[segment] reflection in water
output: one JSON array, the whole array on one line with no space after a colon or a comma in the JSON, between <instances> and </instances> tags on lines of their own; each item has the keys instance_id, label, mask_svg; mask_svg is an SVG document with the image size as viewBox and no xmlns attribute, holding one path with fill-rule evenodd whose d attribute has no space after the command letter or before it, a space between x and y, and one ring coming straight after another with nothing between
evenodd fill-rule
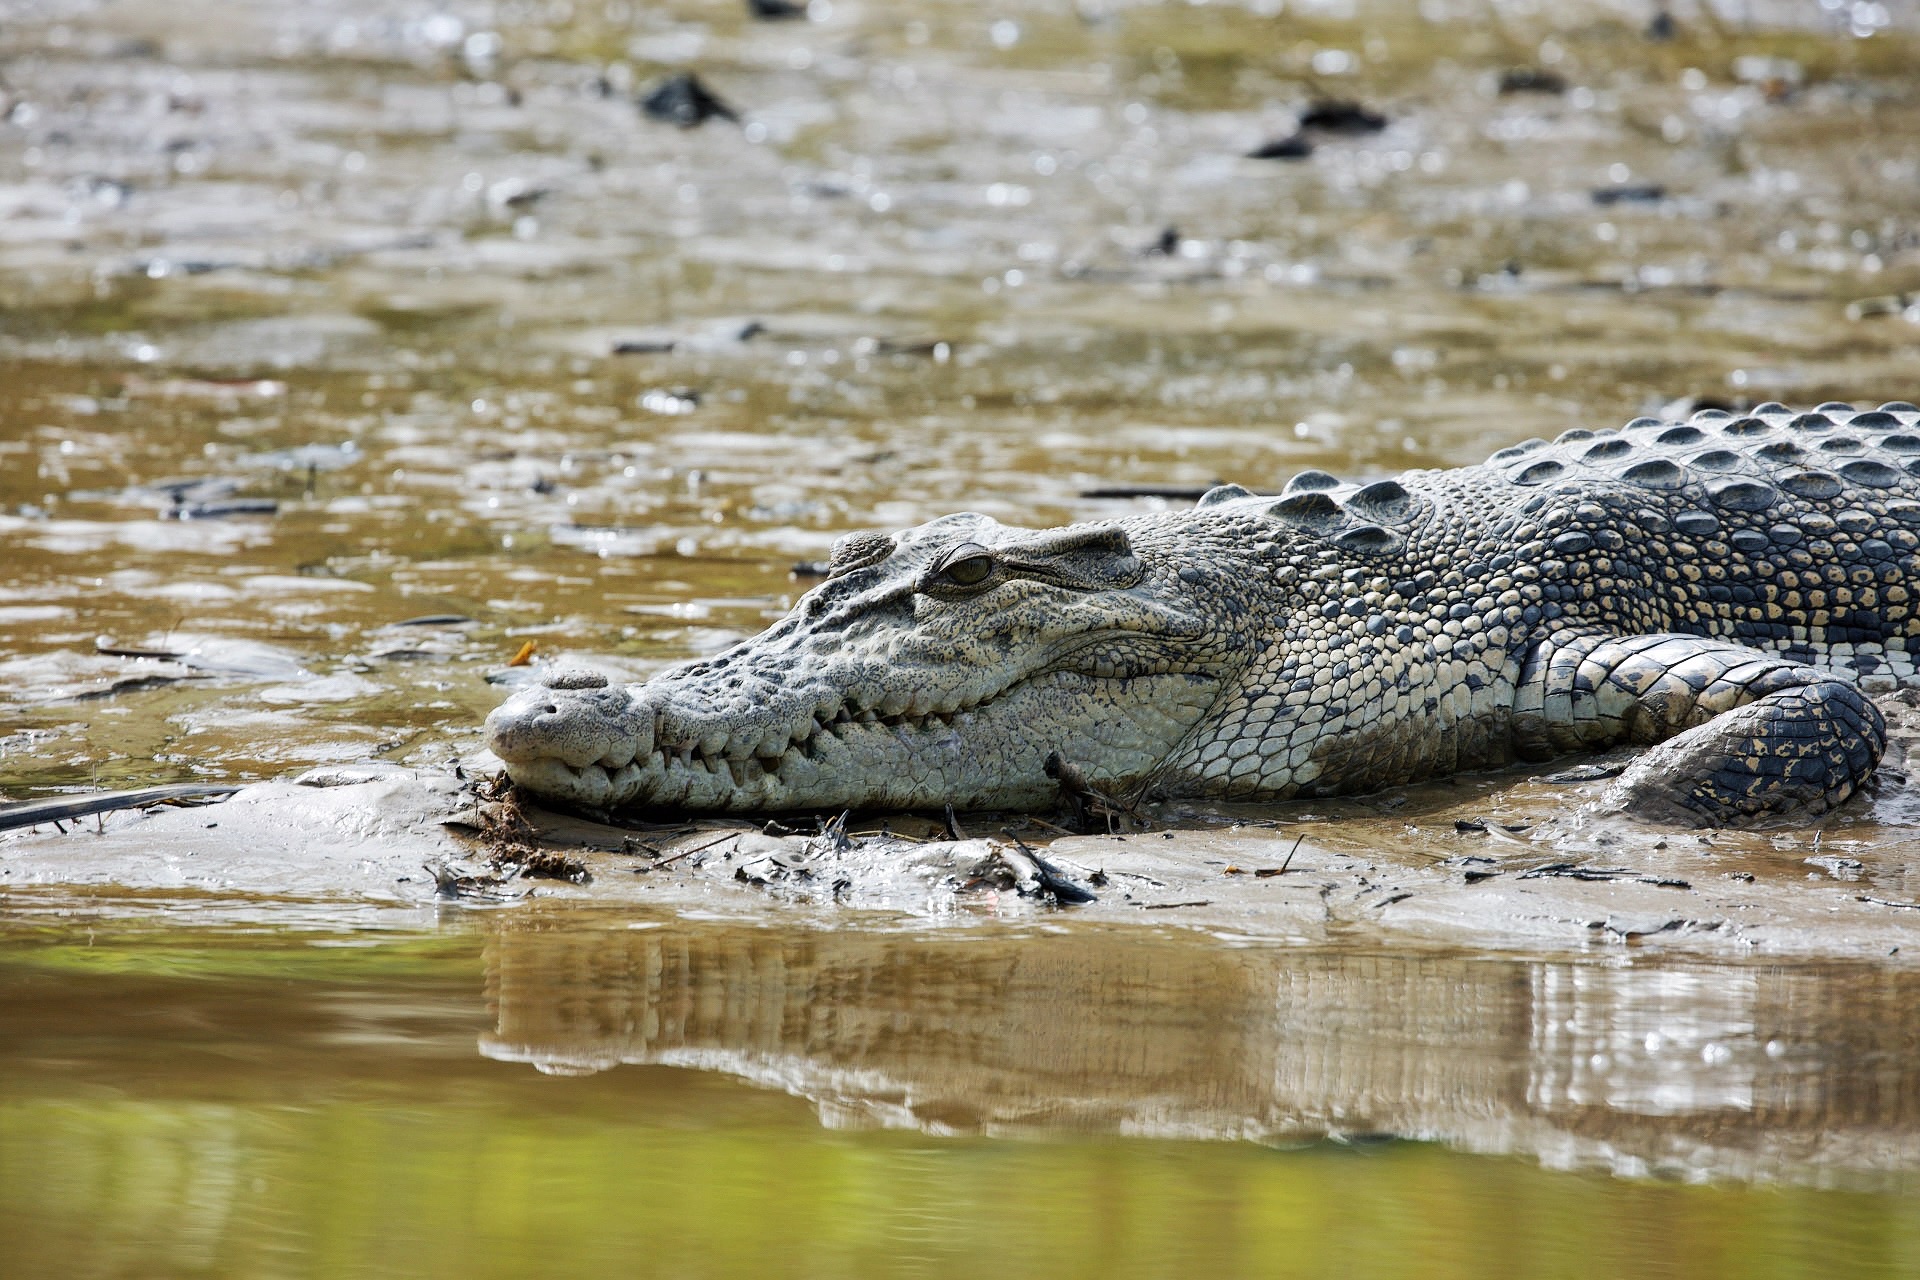
<instances>
[{"instance_id":1,"label":"reflection in water","mask_svg":"<svg viewBox=\"0 0 1920 1280\"><path fill-rule=\"evenodd\" d=\"M0 932L0 1276L772 1276L1085 1276L1484 1277L1911 1276L1920 1273L1911 1118L1914 1055L1888 1015L1912 999L1912 977L1866 969L1629 968L1246 948L1192 933L830 934L538 909L423 934L126 927L98 917ZM1296 1150L1166 1137L1298 1139L1324 1131L1429 1134L1453 1143L1314 1142ZM1638 1179L1541 1168L1541 1160L1657 1173ZM560 1075L476 1054L476 1034L497 1057L532 1057ZM1745 1184L1745 1174L1845 1188ZM1674 1185L1697 1171L1718 1171L1710 1186Z\"/></svg>"},{"instance_id":2,"label":"reflection in water","mask_svg":"<svg viewBox=\"0 0 1920 1280\"><path fill-rule=\"evenodd\" d=\"M1603 1167L1627 1175L1814 1180L1908 1172L1920 1165L1920 1059L1906 1012L1920 999L1920 974L1863 967L1556 962L1230 946L1193 936L794 933L711 924L661 929L557 932L505 926L487 944L487 984L497 1028L481 1040L484 1054L560 1073L592 1072L623 1063L671 1064L729 1073L812 1100L826 1124L1002 1133L1068 1131L1287 1141L1372 1132L1439 1140L1473 1151L1527 1154L1555 1167Z\"/></svg>"}]
</instances>

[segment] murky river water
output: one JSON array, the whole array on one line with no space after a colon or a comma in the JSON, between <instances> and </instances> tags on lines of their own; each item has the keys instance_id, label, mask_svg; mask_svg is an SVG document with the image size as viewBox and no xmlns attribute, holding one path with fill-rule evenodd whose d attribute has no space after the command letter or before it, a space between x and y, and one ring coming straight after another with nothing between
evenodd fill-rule
<instances>
[{"instance_id":1,"label":"murky river water","mask_svg":"<svg viewBox=\"0 0 1920 1280\"><path fill-rule=\"evenodd\" d=\"M1877 402L1920 395L1920 21L1911 4L1466 3L828 3L770 22L735 4L11 0L0 29L0 797L196 779L260 779L343 760L438 765L469 751L517 648L634 676L758 630L805 586L789 571L846 532L972 508L1024 525L1100 516L1158 501L1089 491L1469 463L1527 436L1611 424L1678 399ZM1169 931L821 928L777 912L756 923L578 912L422 915L255 903L224 927L221 900L0 890L0 1270L10 1274L826 1273L1911 1274L1920 1270L1916 973L1899 961L1824 968L1303 952ZM1872 873L1909 877L1915 847L1885 803L1828 832ZM639 101L688 70L732 111L693 128L648 117Z\"/></svg>"}]
</instances>

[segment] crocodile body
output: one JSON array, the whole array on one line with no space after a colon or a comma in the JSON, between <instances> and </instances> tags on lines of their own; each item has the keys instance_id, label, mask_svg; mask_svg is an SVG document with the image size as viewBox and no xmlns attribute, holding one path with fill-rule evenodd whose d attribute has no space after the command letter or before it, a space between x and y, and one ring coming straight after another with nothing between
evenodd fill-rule
<instances>
[{"instance_id":1,"label":"crocodile body","mask_svg":"<svg viewBox=\"0 0 1920 1280\"><path fill-rule=\"evenodd\" d=\"M1616 783L1615 800L1647 815L1708 824L1820 813L1845 799L1872 773L1884 745L1884 724L1867 693L1920 680L1920 409L1901 402L1864 412L1833 403L1803 414L1776 405L1525 442L1470 468L1412 472L1359 487L1308 471L1271 497L1223 485L1191 508L1040 532L1008 528L980 515L950 516L896 535L843 538L829 577L761 636L628 689L569 674L518 694L489 717L489 742L519 786L573 806L717 811L1039 806L1057 797L1055 751L1104 792L1253 800L1348 793L1627 743L1656 744Z\"/></svg>"}]
</instances>

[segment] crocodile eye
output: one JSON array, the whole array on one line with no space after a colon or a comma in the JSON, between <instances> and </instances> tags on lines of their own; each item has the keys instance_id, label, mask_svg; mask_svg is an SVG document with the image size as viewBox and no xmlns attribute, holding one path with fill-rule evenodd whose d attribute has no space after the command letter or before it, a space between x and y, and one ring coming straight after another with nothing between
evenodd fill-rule
<instances>
[{"instance_id":1,"label":"crocodile eye","mask_svg":"<svg viewBox=\"0 0 1920 1280\"><path fill-rule=\"evenodd\" d=\"M950 584L964 587L979 585L991 575L994 567L994 560L990 552L976 544L967 543L957 547L945 557L938 571L940 577Z\"/></svg>"}]
</instances>

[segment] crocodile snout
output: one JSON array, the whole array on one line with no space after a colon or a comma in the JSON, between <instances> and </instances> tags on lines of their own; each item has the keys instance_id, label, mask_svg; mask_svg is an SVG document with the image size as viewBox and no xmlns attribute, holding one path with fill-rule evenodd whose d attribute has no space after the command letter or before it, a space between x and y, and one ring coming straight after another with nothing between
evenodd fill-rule
<instances>
[{"instance_id":1,"label":"crocodile snout","mask_svg":"<svg viewBox=\"0 0 1920 1280\"><path fill-rule=\"evenodd\" d=\"M589 673L559 673L543 685L521 690L488 715L485 728L489 747L509 765L555 760L577 769L592 764L615 769L653 752L654 714L623 687L609 686L604 677Z\"/></svg>"}]
</instances>

